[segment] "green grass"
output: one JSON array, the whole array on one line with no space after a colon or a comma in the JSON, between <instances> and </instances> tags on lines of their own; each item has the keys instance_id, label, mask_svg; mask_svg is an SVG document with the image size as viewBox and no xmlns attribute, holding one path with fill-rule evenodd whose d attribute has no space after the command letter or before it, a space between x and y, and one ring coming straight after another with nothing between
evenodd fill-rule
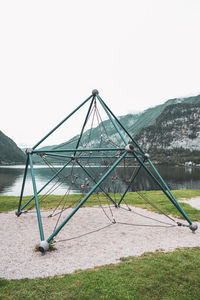
<instances>
[{"instance_id":1,"label":"green grass","mask_svg":"<svg viewBox=\"0 0 200 300\"><path fill-rule=\"evenodd\" d=\"M72 274L50 277L33 279L11 280L0 279L0 299L18 299L22 300L35 299L78 299L82 300L86 299L90 300L103 299L118 300L151 299L196 300L200 298L200 248L192 248L188 249L179 249L173 252L166 253L159 251L152 253L145 253L144 255L137 257L122 258L120 263L113 265L109 265L85 271L77 271Z\"/></svg>"},{"instance_id":2,"label":"green grass","mask_svg":"<svg viewBox=\"0 0 200 300\"><path fill-rule=\"evenodd\" d=\"M181 218L181 215L164 194L160 191L143 191L139 193L141 193L143 197L147 197L151 202L155 204L160 208L166 213ZM127 193L125 200L128 204L139 207L143 208L147 208L149 210L155 211L155 209L142 198L138 193L134 192ZM18 206L19 197L11 196L0 196L0 212L4 212L12 210L16 210ZM49 195L45 200L40 203L40 207L43 209L49 209L55 207L64 196L53 195ZM200 196L200 190L175 190L177 191L172 191L177 199L188 199L193 197ZM192 221L200 220L200 211L192 207L186 203L181 203L181 205L188 215ZM93 195L86 201L85 205L90 206L99 205L99 198L102 204L107 204L108 202L106 198L100 193L97 200L97 196ZM67 205L72 205L73 206L79 202L81 196L77 194L67 195ZM27 196L23 198L23 203L25 203L31 198ZM115 199L120 199L118 195L110 195ZM34 204L33 200L30 205Z\"/></svg>"}]
</instances>

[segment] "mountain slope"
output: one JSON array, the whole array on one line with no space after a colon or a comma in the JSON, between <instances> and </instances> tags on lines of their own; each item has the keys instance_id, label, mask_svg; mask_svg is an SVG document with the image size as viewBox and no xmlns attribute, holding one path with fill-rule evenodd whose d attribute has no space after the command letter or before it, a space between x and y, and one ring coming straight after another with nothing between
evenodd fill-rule
<instances>
[{"instance_id":1,"label":"mountain slope","mask_svg":"<svg viewBox=\"0 0 200 300\"><path fill-rule=\"evenodd\" d=\"M1 131L0 132L0 165L7 164L13 164L24 163L25 161L25 155L21 149L19 148L18 147L14 141L7 136Z\"/></svg>"},{"instance_id":2,"label":"mountain slope","mask_svg":"<svg viewBox=\"0 0 200 300\"><path fill-rule=\"evenodd\" d=\"M150 108L139 114L130 114L118 117L118 118L122 124L144 150L150 152L153 156L154 160L161 162L166 161L167 156L168 162L175 163L176 160L180 162L180 155L182 158L181 163L195 156L196 162L200 162L199 158L200 144L200 95L187 98L179 98L171 99L160 105ZM122 140L113 125L109 120L104 121L92 131L88 130L83 133L80 146L89 145L89 147L106 147L108 140L106 136L115 144L119 146L123 144ZM56 146L49 146L53 149L75 148L79 137L78 135L68 141ZM105 129L106 135L102 135L102 128ZM90 144L87 143L90 139ZM129 137L125 137L129 140Z\"/></svg>"},{"instance_id":3,"label":"mountain slope","mask_svg":"<svg viewBox=\"0 0 200 300\"><path fill-rule=\"evenodd\" d=\"M123 116L118 117L119 120L122 124L127 130L130 134L131 136L135 137L143 128L154 125L155 124L157 119L167 107L176 104L181 104L181 103L186 105L193 104L200 102L200 95L197 96L185 98L177 98L171 99L162 104L148 109L141 113L137 114L130 114ZM115 143L119 143L119 146L121 140L118 134L116 134L116 131L110 121L107 120L103 122L103 126L105 127L107 132L109 136ZM91 140L93 140L93 145L97 145L99 141L98 138L99 126L97 126L93 133L90 137ZM89 133L88 131L84 133L82 142L83 141L87 141L86 140Z\"/></svg>"},{"instance_id":4,"label":"mountain slope","mask_svg":"<svg viewBox=\"0 0 200 300\"><path fill-rule=\"evenodd\" d=\"M156 118L155 124L142 129L135 137L138 142L143 148L144 150L148 152L159 160L163 160L167 155L168 160L174 160L175 156L177 161L182 162L182 163L190 159L194 160L199 163L200 153L200 100L198 97L195 102L185 101L178 103L172 104L167 106L160 115ZM160 158L163 156L163 159Z\"/></svg>"}]
</instances>

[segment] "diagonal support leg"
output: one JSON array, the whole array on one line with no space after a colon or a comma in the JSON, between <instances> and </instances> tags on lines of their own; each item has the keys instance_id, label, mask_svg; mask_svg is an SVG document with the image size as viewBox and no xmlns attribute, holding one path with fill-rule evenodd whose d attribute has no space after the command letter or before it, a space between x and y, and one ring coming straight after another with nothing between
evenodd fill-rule
<instances>
[{"instance_id":1,"label":"diagonal support leg","mask_svg":"<svg viewBox=\"0 0 200 300\"><path fill-rule=\"evenodd\" d=\"M22 185L21 191L20 198L18 206L18 210L16 211L16 215L19 216L21 215L21 212L23 208L21 208L21 205L24 191L25 183L28 169L29 161L29 157L27 156L26 164L24 174Z\"/></svg>"},{"instance_id":2,"label":"diagonal support leg","mask_svg":"<svg viewBox=\"0 0 200 300\"><path fill-rule=\"evenodd\" d=\"M85 120L83 125L81 131L76 147L76 149L78 149L83 133L88 120L88 118L90 114L91 110L95 97L94 95L93 97L89 107ZM76 150L74 153L74 157L76 154Z\"/></svg>"},{"instance_id":3,"label":"diagonal support leg","mask_svg":"<svg viewBox=\"0 0 200 300\"><path fill-rule=\"evenodd\" d=\"M97 183L96 181L89 172L82 166L78 160L77 161L78 165L82 168L87 175L93 180L96 185ZM112 201L116 208L118 205L117 204L110 196L107 192L106 193L100 185L99 187L104 194Z\"/></svg>"},{"instance_id":4,"label":"diagonal support leg","mask_svg":"<svg viewBox=\"0 0 200 300\"><path fill-rule=\"evenodd\" d=\"M71 158L63 167L59 169L49 181L37 192L37 195L40 194L45 187L48 186L48 185L53 179L57 177L57 174L58 176L60 172L61 173L72 160ZM25 205L21 208L21 212L25 207L27 207L30 202L36 197L34 195L33 198L32 196L26 204L23 204Z\"/></svg>"},{"instance_id":5,"label":"diagonal support leg","mask_svg":"<svg viewBox=\"0 0 200 300\"><path fill-rule=\"evenodd\" d=\"M109 118L113 125L123 141L126 146L128 143L126 139L118 127L117 122L116 124L115 119L112 119L112 118L109 111L102 100L99 96L98 94L97 97L102 106Z\"/></svg>"},{"instance_id":6,"label":"diagonal support leg","mask_svg":"<svg viewBox=\"0 0 200 300\"><path fill-rule=\"evenodd\" d=\"M133 154L138 161L144 168L147 172L152 178L155 182L161 189L163 192L167 197L173 204L178 210L182 215L188 222L191 226L192 224L192 223L190 219L187 215L183 209L177 201L175 197L172 198L170 194L165 190L163 186L156 178L151 172L149 169L139 157L133 152ZM165 183L165 188L166 186L168 191L169 189ZM164 182L163 178L162 181ZM148 160L149 162L149 159Z\"/></svg>"},{"instance_id":7,"label":"diagonal support leg","mask_svg":"<svg viewBox=\"0 0 200 300\"><path fill-rule=\"evenodd\" d=\"M44 235L42 223L40 211L39 202L37 192L35 177L34 172L32 158L31 154L29 153L30 168L32 180L33 187L35 200L37 215L39 229L41 240L42 242L44 239Z\"/></svg>"},{"instance_id":8,"label":"diagonal support leg","mask_svg":"<svg viewBox=\"0 0 200 300\"><path fill-rule=\"evenodd\" d=\"M127 152L124 152L121 157L119 157L117 161L114 164L104 175L90 191L84 198L74 209L71 213L60 225L53 233L52 236L51 234L47 240L48 243L50 243L52 239L56 236L63 227L72 217L78 210L87 200L92 194L99 186L108 176L113 170L120 162L125 156L126 156Z\"/></svg>"},{"instance_id":9,"label":"diagonal support leg","mask_svg":"<svg viewBox=\"0 0 200 300\"><path fill-rule=\"evenodd\" d=\"M117 123L123 130L131 140L135 146L136 146L140 153L141 154L145 154L141 147L139 145L133 138L122 124L119 120L110 109L106 104L101 98L98 94L98 99L101 99L101 103L103 103L103 104L106 109L111 115Z\"/></svg>"},{"instance_id":10,"label":"diagonal support leg","mask_svg":"<svg viewBox=\"0 0 200 300\"><path fill-rule=\"evenodd\" d=\"M133 177L128 186L127 187L126 191L125 191L120 200L118 203L118 207L120 205L129 189L131 185L139 173L140 169L141 171L142 165L140 165Z\"/></svg>"},{"instance_id":11,"label":"diagonal support leg","mask_svg":"<svg viewBox=\"0 0 200 300\"><path fill-rule=\"evenodd\" d=\"M91 95L80 105L71 113L63 120L55 127L46 135L36 144L34 145L33 150L35 149L45 140L56 130L68 119L78 110L89 100L94 96L92 95Z\"/></svg>"}]
</instances>

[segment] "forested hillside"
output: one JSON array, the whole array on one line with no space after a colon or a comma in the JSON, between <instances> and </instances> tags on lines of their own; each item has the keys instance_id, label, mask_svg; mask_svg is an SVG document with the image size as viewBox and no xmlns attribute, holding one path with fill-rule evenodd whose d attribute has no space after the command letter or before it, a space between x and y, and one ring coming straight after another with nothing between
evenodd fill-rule
<instances>
[{"instance_id":1,"label":"forested hillside","mask_svg":"<svg viewBox=\"0 0 200 300\"><path fill-rule=\"evenodd\" d=\"M0 165L9 164L15 164L24 163L25 161L25 155L22 151L16 144L14 141L7 136L1 131L0 132Z\"/></svg>"}]
</instances>

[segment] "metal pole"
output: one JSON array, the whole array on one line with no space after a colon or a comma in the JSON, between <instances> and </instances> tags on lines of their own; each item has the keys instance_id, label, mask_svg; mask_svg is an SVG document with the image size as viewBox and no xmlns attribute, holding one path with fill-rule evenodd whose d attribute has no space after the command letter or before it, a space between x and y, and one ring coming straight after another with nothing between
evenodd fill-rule
<instances>
[{"instance_id":1,"label":"metal pole","mask_svg":"<svg viewBox=\"0 0 200 300\"><path fill-rule=\"evenodd\" d=\"M32 160L31 153L29 153L30 168L32 180L33 187L35 198L35 200L37 215L39 230L41 239L42 242L44 239L44 235L42 223L39 204L38 198L36 185L34 172Z\"/></svg>"},{"instance_id":2,"label":"metal pole","mask_svg":"<svg viewBox=\"0 0 200 300\"><path fill-rule=\"evenodd\" d=\"M32 148L34 149L40 145L43 141L57 129L68 119L80 108L90 99L92 99L90 98L94 96L92 95L89 97L80 105L71 113L63 120L55 127L46 135Z\"/></svg>"},{"instance_id":3,"label":"metal pole","mask_svg":"<svg viewBox=\"0 0 200 300\"><path fill-rule=\"evenodd\" d=\"M107 155L102 156L104 155L100 156L101 155L97 156L98 155L94 156L88 155L90 156L83 155L85 156L79 156L78 158L84 159L93 158L91 159L98 158L98 159L105 158L109 158L107 159L112 158L116 158L119 156L114 155L116 156L105 156ZM50 154L46 154L51 157L67 158L69 159L73 157L71 156L62 155Z\"/></svg>"},{"instance_id":4,"label":"metal pole","mask_svg":"<svg viewBox=\"0 0 200 300\"><path fill-rule=\"evenodd\" d=\"M94 101L95 97L94 95L93 98L90 104L86 117L83 125L81 131L79 138L77 143L76 148L77 149L80 143L80 141L82 137L84 129L88 120L89 115ZM76 154L76 150L74 153L74 157Z\"/></svg>"},{"instance_id":5,"label":"metal pole","mask_svg":"<svg viewBox=\"0 0 200 300\"><path fill-rule=\"evenodd\" d=\"M142 165L140 165L140 166L134 175L126 190L122 196L119 202L118 203L118 207L120 205L125 196L129 189L131 185L135 179L139 172L142 167Z\"/></svg>"},{"instance_id":6,"label":"metal pole","mask_svg":"<svg viewBox=\"0 0 200 300\"><path fill-rule=\"evenodd\" d=\"M94 182L96 185L97 182L96 181L90 174L79 162L78 160L77 162L78 164L84 171ZM106 193L100 185L99 187L104 194L105 192L105 194L113 203L117 208L118 205L117 204L110 196L107 192Z\"/></svg>"},{"instance_id":7,"label":"metal pole","mask_svg":"<svg viewBox=\"0 0 200 300\"><path fill-rule=\"evenodd\" d=\"M33 155L35 153L52 153L56 152L54 153L70 152L92 152L99 151L97 152L102 151L120 151L124 150L124 147L120 147L118 148L90 148L74 149L68 149L52 150L44 150L46 149L40 150L34 150L32 151Z\"/></svg>"},{"instance_id":8,"label":"metal pole","mask_svg":"<svg viewBox=\"0 0 200 300\"><path fill-rule=\"evenodd\" d=\"M61 169L57 171L49 181L37 192L37 195L41 193L41 191L55 178L61 171L62 173L62 171L71 161L70 159ZM33 197L29 199L29 201L21 208L21 212L35 197L34 195Z\"/></svg>"},{"instance_id":9,"label":"metal pole","mask_svg":"<svg viewBox=\"0 0 200 300\"><path fill-rule=\"evenodd\" d=\"M99 97L104 104L106 108L111 114L116 121L121 127L129 137L135 145L140 151L143 155L144 153L144 152L137 142L135 141L126 129L114 114L106 104L100 97L99 95Z\"/></svg>"},{"instance_id":10,"label":"metal pole","mask_svg":"<svg viewBox=\"0 0 200 300\"><path fill-rule=\"evenodd\" d=\"M104 109L110 120L117 131L125 144L126 145L128 144L127 140L125 138L120 131L120 130L115 122L114 118L113 120L109 112L104 104L104 103L100 97L99 96L98 94L97 97L99 101Z\"/></svg>"},{"instance_id":11,"label":"metal pole","mask_svg":"<svg viewBox=\"0 0 200 300\"><path fill-rule=\"evenodd\" d=\"M120 158L119 156L119 158L114 164L104 175L90 191L84 198L76 207L70 214L60 225L47 240L48 243L54 238L63 227L71 218L78 210L86 201L92 194L103 181L112 171L120 162L125 156L126 156L127 152L124 152Z\"/></svg>"},{"instance_id":12,"label":"metal pole","mask_svg":"<svg viewBox=\"0 0 200 300\"><path fill-rule=\"evenodd\" d=\"M17 210L16 214L18 217L21 213L21 204L23 196L24 188L26 179L27 173L29 162L29 157L27 156L26 164L24 173L22 185L21 190L20 198L18 206L18 212Z\"/></svg>"},{"instance_id":13,"label":"metal pole","mask_svg":"<svg viewBox=\"0 0 200 300\"><path fill-rule=\"evenodd\" d=\"M188 221L190 224L191 225L192 223L188 216L187 216L185 212L173 194L161 176L157 170L154 166L150 159L147 159L150 164L155 172L156 172L157 175L168 192L174 201L176 205L175 205L177 208Z\"/></svg>"},{"instance_id":14,"label":"metal pole","mask_svg":"<svg viewBox=\"0 0 200 300\"><path fill-rule=\"evenodd\" d=\"M177 201L175 197L173 199L170 194L167 193L161 184L155 177L147 167L140 159L141 158L138 158L136 154L135 155L133 151L133 153L135 157L140 163L148 173L154 180L168 198L174 205L182 215L188 222L191 226L192 223L190 219L187 215L183 209Z\"/></svg>"},{"instance_id":15,"label":"metal pole","mask_svg":"<svg viewBox=\"0 0 200 300\"><path fill-rule=\"evenodd\" d=\"M156 182L157 184L159 183L159 185L170 200L189 223L191 226L192 222L191 221L180 205L177 201L173 194L171 192L166 184L151 162L148 158L148 160L149 162L152 167L153 168L160 179L169 193L170 194L166 193L166 192L163 188L153 175L143 163L142 164L146 170ZM99 100L100 98L101 100L104 104L107 109L112 115L114 118L123 129L126 133L131 139L133 142L142 153L144 153L144 152L137 142L133 139L124 127L111 111L100 97L100 96L97 95ZM137 160L139 159L139 160L141 164L141 160L136 156Z\"/></svg>"},{"instance_id":16,"label":"metal pole","mask_svg":"<svg viewBox=\"0 0 200 300\"><path fill-rule=\"evenodd\" d=\"M166 183L161 176L153 164L149 158L147 160L153 169L156 173L159 178L166 189L169 193L173 199L177 204L178 205L180 205L177 201L175 197L169 188Z\"/></svg>"}]
</instances>

